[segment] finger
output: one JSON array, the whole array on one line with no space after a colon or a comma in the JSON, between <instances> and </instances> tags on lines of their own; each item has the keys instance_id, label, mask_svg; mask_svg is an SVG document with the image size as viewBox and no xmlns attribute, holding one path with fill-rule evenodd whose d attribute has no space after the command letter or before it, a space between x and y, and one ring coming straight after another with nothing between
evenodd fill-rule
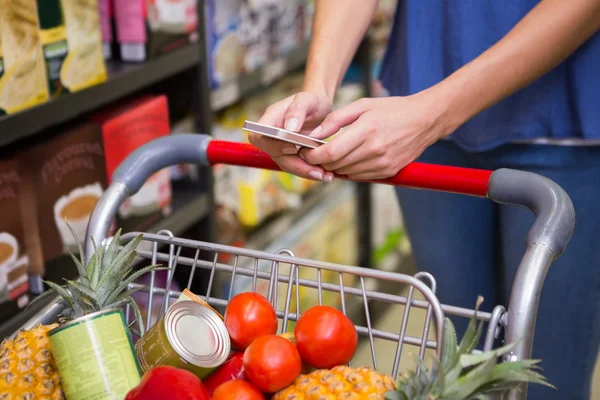
<instances>
[{"instance_id":1,"label":"finger","mask_svg":"<svg viewBox=\"0 0 600 400\"><path fill-rule=\"evenodd\" d=\"M309 136L318 139L325 139L335 134L342 128L355 122L363 113L367 111L368 101L367 99L361 99L330 113L318 127L309 134Z\"/></svg>"},{"instance_id":2,"label":"finger","mask_svg":"<svg viewBox=\"0 0 600 400\"><path fill-rule=\"evenodd\" d=\"M358 120L347 128L343 134L336 137L331 141L315 149L309 150L302 149L299 154L306 162L312 165L323 165L333 163L341 160L359 147L365 142L367 129L365 128L366 122Z\"/></svg>"},{"instance_id":3,"label":"finger","mask_svg":"<svg viewBox=\"0 0 600 400\"><path fill-rule=\"evenodd\" d=\"M313 166L306 163L297 156L279 156L277 157L273 157L273 159L283 171L293 174L306 179L321 181L325 180L327 174L321 167ZM331 173L328 175L332 176Z\"/></svg>"},{"instance_id":4,"label":"finger","mask_svg":"<svg viewBox=\"0 0 600 400\"><path fill-rule=\"evenodd\" d=\"M294 96L285 113L283 118L284 122L284 129L299 133L307 118L307 116L317 111L319 106L319 100L314 94L301 92Z\"/></svg>"},{"instance_id":5,"label":"finger","mask_svg":"<svg viewBox=\"0 0 600 400\"><path fill-rule=\"evenodd\" d=\"M368 172L348 175L348 178L355 181L371 181L389 178L395 175L393 174L389 174L383 173L380 171L371 171L373 172Z\"/></svg>"},{"instance_id":6,"label":"finger","mask_svg":"<svg viewBox=\"0 0 600 400\"><path fill-rule=\"evenodd\" d=\"M250 143L264 152L268 154L272 157L275 157L285 155L293 155L297 153L297 149L295 145L286 143L279 140L273 139L254 133L249 133L248 138Z\"/></svg>"},{"instance_id":7,"label":"finger","mask_svg":"<svg viewBox=\"0 0 600 400\"><path fill-rule=\"evenodd\" d=\"M372 172L381 171L382 167L380 164L378 156L373 158L363 159L357 162L348 164L344 167L332 169L324 165L322 166L325 170L329 171L333 171L337 174L342 175L352 175Z\"/></svg>"}]
</instances>

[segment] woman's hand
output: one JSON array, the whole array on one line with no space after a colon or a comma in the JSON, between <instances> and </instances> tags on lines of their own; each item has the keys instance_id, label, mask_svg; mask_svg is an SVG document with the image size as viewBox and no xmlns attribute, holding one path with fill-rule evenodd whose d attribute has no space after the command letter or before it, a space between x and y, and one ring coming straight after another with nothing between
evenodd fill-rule
<instances>
[{"instance_id":1,"label":"woman's hand","mask_svg":"<svg viewBox=\"0 0 600 400\"><path fill-rule=\"evenodd\" d=\"M302 133L307 134L322 122L332 109L332 102L326 95L314 92L302 92L275 103L269 107L258 122L259 123ZM333 173L327 172L321 167L317 165L310 165L298 157L298 151L295 145L272 139L256 134L249 134L249 141L255 146L270 155L283 171L312 180L322 180L330 182L333 180Z\"/></svg>"},{"instance_id":2,"label":"woman's hand","mask_svg":"<svg viewBox=\"0 0 600 400\"><path fill-rule=\"evenodd\" d=\"M329 114L322 123L309 136L322 139L332 136L342 128L347 128L328 143L316 149L302 149L299 156L310 165L321 166L327 171L332 171L339 175L345 175L354 180L368 180L388 178L397 174L404 166L413 161L429 146L441 138L450 134L453 130L443 123L444 108L442 99L436 99L428 90L411 96L368 99L362 99Z\"/></svg>"}]
</instances>

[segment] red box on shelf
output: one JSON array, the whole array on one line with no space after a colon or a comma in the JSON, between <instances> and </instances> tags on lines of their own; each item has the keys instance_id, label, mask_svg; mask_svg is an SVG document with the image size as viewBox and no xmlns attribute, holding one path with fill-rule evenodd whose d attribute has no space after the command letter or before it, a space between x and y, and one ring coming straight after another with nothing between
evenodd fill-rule
<instances>
[{"instance_id":1,"label":"red box on shelf","mask_svg":"<svg viewBox=\"0 0 600 400\"><path fill-rule=\"evenodd\" d=\"M131 153L144 144L170 133L169 110L166 96L162 95L154 96L148 95L94 116L94 121L100 125L102 133L105 152L106 168L109 183L111 182L114 171ZM139 191L128 199L121 207L119 211L119 216L124 219L133 216L143 216L159 211L164 215L171 213L171 184L169 170L165 169L153 174Z\"/></svg>"}]
</instances>

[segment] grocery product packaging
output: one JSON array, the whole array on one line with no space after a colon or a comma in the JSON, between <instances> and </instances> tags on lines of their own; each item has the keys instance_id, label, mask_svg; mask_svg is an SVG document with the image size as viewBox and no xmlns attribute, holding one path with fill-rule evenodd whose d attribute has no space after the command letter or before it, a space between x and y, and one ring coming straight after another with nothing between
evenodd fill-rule
<instances>
[{"instance_id":1,"label":"grocery product packaging","mask_svg":"<svg viewBox=\"0 0 600 400\"><path fill-rule=\"evenodd\" d=\"M304 14L305 0L290 0L279 3L277 16L275 24L275 37L277 42L275 54L281 56L286 55L300 46L305 41L304 32Z\"/></svg>"},{"instance_id":2,"label":"grocery product packaging","mask_svg":"<svg viewBox=\"0 0 600 400\"><path fill-rule=\"evenodd\" d=\"M116 54L115 49L116 40L114 40L116 27L115 24L113 0L98 0L98 5L100 26L102 37L104 59L108 60L114 58Z\"/></svg>"},{"instance_id":3,"label":"grocery product packaging","mask_svg":"<svg viewBox=\"0 0 600 400\"><path fill-rule=\"evenodd\" d=\"M113 0L115 19L116 17L117 38L120 48L121 59L125 61L143 61L151 59L178 48L185 46L198 40L198 15L197 0Z\"/></svg>"},{"instance_id":4,"label":"grocery product packaging","mask_svg":"<svg viewBox=\"0 0 600 400\"><path fill-rule=\"evenodd\" d=\"M15 156L7 159L0 160L0 290L0 323L11 317L28 304L29 300L28 289L28 277L27 272L29 265L29 259L27 255L24 233L24 227L21 215L28 210L22 206L21 180L18 160Z\"/></svg>"},{"instance_id":5,"label":"grocery product packaging","mask_svg":"<svg viewBox=\"0 0 600 400\"><path fill-rule=\"evenodd\" d=\"M40 23L40 36L43 48L50 94L56 96L62 93L75 92L98 84L106 81L107 75L103 54L98 7L97 0L37 0Z\"/></svg>"},{"instance_id":6,"label":"grocery product packaging","mask_svg":"<svg viewBox=\"0 0 600 400\"><path fill-rule=\"evenodd\" d=\"M77 254L77 242L70 231L69 226L73 229L78 240L83 242L91 213L107 185L104 154L100 127L90 123L85 123L41 143L22 154L20 161L20 169L24 182L24 201L27 210L23 215L25 223L30 260L30 272L44 277L44 263L66 253L67 248Z\"/></svg>"},{"instance_id":7,"label":"grocery product packaging","mask_svg":"<svg viewBox=\"0 0 600 400\"><path fill-rule=\"evenodd\" d=\"M0 0L0 41L2 49L3 74L0 78L0 114L10 114L47 101L49 97L46 79L46 71L42 52L37 11L36 0Z\"/></svg>"},{"instance_id":8,"label":"grocery product packaging","mask_svg":"<svg viewBox=\"0 0 600 400\"><path fill-rule=\"evenodd\" d=\"M242 0L205 0L205 12L207 43L207 50L208 66L211 88L215 89L222 85L235 80L244 70L244 59L246 52L246 46L243 42L243 38L238 30L240 23L240 17L239 10L242 4Z\"/></svg>"},{"instance_id":9,"label":"grocery product packaging","mask_svg":"<svg viewBox=\"0 0 600 400\"><path fill-rule=\"evenodd\" d=\"M244 0L239 11L240 20L238 30L239 37L246 49L243 62L245 72L251 72L266 64L269 61L274 59L276 37L275 36L276 18L278 14L279 6L284 3L276 0Z\"/></svg>"},{"instance_id":10,"label":"grocery product packaging","mask_svg":"<svg viewBox=\"0 0 600 400\"><path fill-rule=\"evenodd\" d=\"M93 119L101 128L106 158L106 173L110 182L117 167L134 151L141 146L157 138L168 135L170 131L169 114L166 95L145 96L97 115ZM127 199L119 209L119 216L124 219L134 216L143 216L158 212L166 215L171 212L171 184L169 167L153 174L137 193Z\"/></svg>"}]
</instances>

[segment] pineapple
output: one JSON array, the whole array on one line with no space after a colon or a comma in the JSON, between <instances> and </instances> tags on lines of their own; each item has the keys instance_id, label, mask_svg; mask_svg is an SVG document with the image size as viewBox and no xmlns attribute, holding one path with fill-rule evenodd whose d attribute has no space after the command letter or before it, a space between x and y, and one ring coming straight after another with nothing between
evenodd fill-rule
<instances>
[{"instance_id":1,"label":"pineapple","mask_svg":"<svg viewBox=\"0 0 600 400\"><path fill-rule=\"evenodd\" d=\"M444 327L444 343L441 354L441 359L435 359L431 371L417 356L417 364L421 372L409 371L402 375L395 386L391 375L383 374L366 367L352 368L345 366L338 366L330 370L318 370L308 374L299 376L293 384L275 394L272 400L299 400L306 399L327 400L332 399L407 400L488 400L499 397L523 382L537 383L552 386L535 370L538 360L523 360L511 363L497 364L498 358L511 350L515 344L510 345L484 353L472 354L482 333L482 322L477 326L477 319L473 317L459 346L457 342L455 330L450 320L446 319ZM479 308L483 298L478 298L475 310Z\"/></svg>"},{"instance_id":2,"label":"pineapple","mask_svg":"<svg viewBox=\"0 0 600 400\"><path fill-rule=\"evenodd\" d=\"M459 346L457 342L455 330L449 319L445 319L444 330L444 343L440 358L435 359L431 370L417 357L417 363L421 370L421 374L411 371L402 375L397 384L396 390L386 393L385 400L485 400L501 398L503 394L525 382L541 384L552 387L543 376L536 371L539 360L523 360L498 364L498 358L512 350L516 343L510 344L501 348L477 354L472 354L482 334L483 323L477 324L477 320L473 316ZM480 297L477 301L475 311L477 311L483 299Z\"/></svg>"},{"instance_id":3,"label":"pineapple","mask_svg":"<svg viewBox=\"0 0 600 400\"><path fill-rule=\"evenodd\" d=\"M32 400L37 399L60 400L64 399L59 376L51 353L47 332L57 326L57 324L45 326L38 326L30 330L20 332L13 340L5 340L2 344L0 351L0 400Z\"/></svg>"},{"instance_id":4,"label":"pineapple","mask_svg":"<svg viewBox=\"0 0 600 400\"><path fill-rule=\"evenodd\" d=\"M394 389L394 379L389 375L383 374L366 367L354 368L344 366L337 366L330 370L320 369L305 375L300 375L292 385L275 394L272 400L289 400L312 399L324 400L345 399L365 399L374 400L383 399L386 392Z\"/></svg>"},{"instance_id":5,"label":"pineapple","mask_svg":"<svg viewBox=\"0 0 600 400\"><path fill-rule=\"evenodd\" d=\"M51 289L36 298L30 305L55 292L68 304L58 320L62 323L95 312L118 307L130 304L136 317L140 334L144 335L144 328L140 310L131 297L132 293L139 289L127 290L128 285L145 273L154 270L163 269L156 265L149 266L134 272L131 264L137 254L135 250L141 240L141 235L132 240L121 249L119 247L121 230L118 230L109 246L94 246L95 250L89 261L85 262L81 245L75 236L81 257L70 254L78 269L79 281L66 280L66 286L60 286L51 282L46 282ZM5 340L0 347L0 400L17 399L21 400L54 399L64 399L59 377L54 364L47 332L59 325L52 325L38 325L32 329L19 332L14 338Z\"/></svg>"}]
</instances>

